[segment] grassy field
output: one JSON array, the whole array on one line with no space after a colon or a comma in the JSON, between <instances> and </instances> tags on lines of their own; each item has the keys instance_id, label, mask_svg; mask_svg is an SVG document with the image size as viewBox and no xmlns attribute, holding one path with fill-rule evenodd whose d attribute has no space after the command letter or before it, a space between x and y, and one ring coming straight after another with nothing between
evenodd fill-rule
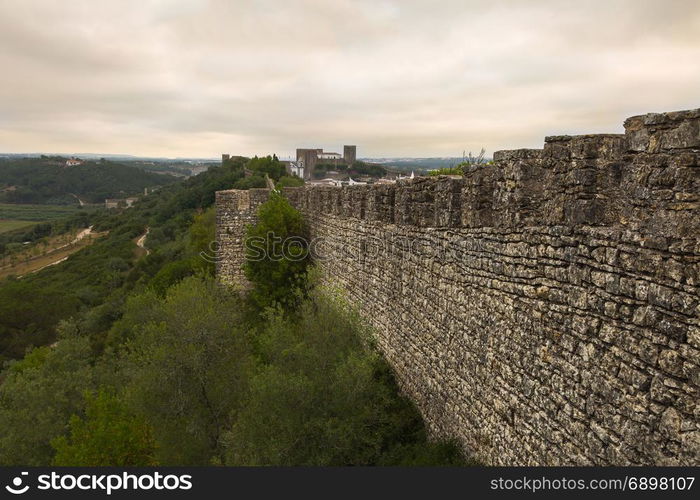
<instances>
[{"instance_id":1,"label":"grassy field","mask_svg":"<svg viewBox=\"0 0 700 500\"><path fill-rule=\"evenodd\" d=\"M17 204L4 204L0 203L0 223L11 221L39 222L48 221L70 215L81 209L76 206L62 205L39 205Z\"/></svg>"},{"instance_id":2,"label":"grassy field","mask_svg":"<svg viewBox=\"0 0 700 500\"><path fill-rule=\"evenodd\" d=\"M0 234L6 232L12 231L18 229L27 229L32 226L38 223L37 221L17 220L4 220L0 219Z\"/></svg>"}]
</instances>

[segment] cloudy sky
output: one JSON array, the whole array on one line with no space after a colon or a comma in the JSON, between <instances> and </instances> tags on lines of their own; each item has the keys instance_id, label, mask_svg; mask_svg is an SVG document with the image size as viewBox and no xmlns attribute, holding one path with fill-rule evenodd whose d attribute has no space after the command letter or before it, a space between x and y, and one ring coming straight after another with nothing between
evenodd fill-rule
<instances>
[{"instance_id":1,"label":"cloudy sky","mask_svg":"<svg viewBox=\"0 0 700 500\"><path fill-rule=\"evenodd\" d=\"M465 150L541 147L545 134L619 132L624 118L635 114L700 107L700 3L696 0L509 1L427 0L0 0L0 152L62 152L128 153L141 155L215 157L224 152L248 155L275 152L286 157L297 147L319 147L342 152L342 144L358 144L358 156L458 156Z\"/></svg>"}]
</instances>

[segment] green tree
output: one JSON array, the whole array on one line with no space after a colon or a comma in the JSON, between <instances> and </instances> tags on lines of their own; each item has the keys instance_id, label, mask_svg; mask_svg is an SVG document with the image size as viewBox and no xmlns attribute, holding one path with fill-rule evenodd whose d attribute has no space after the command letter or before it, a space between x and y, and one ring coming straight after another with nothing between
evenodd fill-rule
<instances>
[{"instance_id":1,"label":"green tree","mask_svg":"<svg viewBox=\"0 0 700 500\"><path fill-rule=\"evenodd\" d=\"M285 176L280 177L279 181L275 184L277 189L281 189L285 187L298 187L304 185L304 180L296 176L289 176L285 175Z\"/></svg>"},{"instance_id":2,"label":"green tree","mask_svg":"<svg viewBox=\"0 0 700 500\"><path fill-rule=\"evenodd\" d=\"M252 176L244 177L238 180L233 186L234 189L238 189L245 190L253 188L265 188L267 184L263 175L252 175Z\"/></svg>"},{"instance_id":3,"label":"green tree","mask_svg":"<svg viewBox=\"0 0 700 500\"><path fill-rule=\"evenodd\" d=\"M141 466L156 465L154 459L155 443L152 429L141 417L134 415L118 397L105 390L100 390L96 395L86 394L85 416L72 415L69 422L69 435L56 437L51 443L56 452L53 463L58 466Z\"/></svg>"},{"instance_id":4,"label":"green tree","mask_svg":"<svg viewBox=\"0 0 700 500\"><path fill-rule=\"evenodd\" d=\"M286 170L283 164L279 160L276 155L269 156L258 158L256 155L254 158L250 159L247 165L247 169L252 171L264 177L264 174L268 174L275 181L279 180L281 176L285 175Z\"/></svg>"},{"instance_id":5,"label":"green tree","mask_svg":"<svg viewBox=\"0 0 700 500\"><path fill-rule=\"evenodd\" d=\"M189 229L188 251L193 255L193 267L209 275L213 275L215 271L215 262L213 257L215 257L214 248L216 225L216 214L214 206L210 208L195 217L193 222Z\"/></svg>"},{"instance_id":6,"label":"green tree","mask_svg":"<svg viewBox=\"0 0 700 500\"><path fill-rule=\"evenodd\" d=\"M116 337L129 338L127 356L123 363L127 382L127 394L129 406L152 426L157 445L155 459L163 465L198 465L221 459L220 434L230 423L232 412L237 408L246 389L246 376L248 361L247 337L241 324L240 299L234 294L216 284L213 280L191 277L169 289L166 298L161 298L150 292L130 298L123 318L115 325Z\"/></svg>"},{"instance_id":7,"label":"green tree","mask_svg":"<svg viewBox=\"0 0 700 500\"><path fill-rule=\"evenodd\" d=\"M316 290L302 306L297 319L293 320L279 312L272 314L267 325L258 337L257 342L262 365L252 379L249 395L229 433L223 438L227 448L227 465L363 465L400 463L405 464L460 464L462 459L453 444L428 444L422 421L417 411L408 400L400 396L391 371L371 344L368 330L357 313L337 295Z\"/></svg>"},{"instance_id":8,"label":"green tree","mask_svg":"<svg viewBox=\"0 0 700 500\"><path fill-rule=\"evenodd\" d=\"M162 267L149 283L150 288L156 291L159 295L163 296L169 288L187 277L196 273L195 264L195 258L189 258L168 263Z\"/></svg>"},{"instance_id":9,"label":"green tree","mask_svg":"<svg viewBox=\"0 0 700 500\"><path fill-rule=\"evenodd\" d=\"M261 205L258 210L258 222L248 227L246 235L246 261L244 265L245 274L254 286L250 293L251 297L259 307L266 307L278 304L291 307L297 302L300 290L305 287L306 270L310 261L308 253L307 238L302 215L278 192L273 191L269 200Z\"/></svg>"},{"instance_id":10,"label":"green tree","mask_svg":"<svg viewBox=\"0 0 700 500\"><path fill-rule=\"evenodd\" d=\"M59 290L48 287L42 287L24 278L20 281L8 281L0 284L0 360L11 358L17 359L21 357L29 347L45 345L55 340L56 336L56 327L59 320L77 311L81 301L64 290Z\"/></svg>"},{"instance_id":11,"label":"green tree","mask_svg":"<svg viewBox=\"0 0 700 500\"><path fill-rule=\"evenodd\" d=\"M94 379L91 363L93 358L89 340L78 336L74 324L66 323L61 326L59 341L52 349L47 347L34 350L25 359L10 366L0 387L0 465L14 465L37 466L51 464L54 449L50 445L51 440L65 433L68 420L71 415L79 412L83 405L83 392L94 387Z\"/></svg>"}]
</instances>

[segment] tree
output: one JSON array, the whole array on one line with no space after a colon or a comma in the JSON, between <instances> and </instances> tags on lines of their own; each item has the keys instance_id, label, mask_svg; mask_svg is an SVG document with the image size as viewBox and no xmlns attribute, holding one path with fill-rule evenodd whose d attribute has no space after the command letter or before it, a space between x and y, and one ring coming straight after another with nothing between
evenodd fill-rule
<instances>
[{"instance_id":1,"label":"tree","mask_svg":"<svg viewBox=\"0 0 700 500\"><path fill-rule=\"evenodd\" d=\"M304 185L304 180L296 176L289 176L285 175L285 176L280 177L279 181L276 184L276 188L281 189L284 187L298 187Z\"/></svg>"},{"instance_id":2,"label":"tree","mask_svg":"<svg viewBox=\"0 0 700 500\"><path fill-rule=\"evenodd\" d=\"M51 443L56 452L53 463L58 466L143 466L156 465L154 459L155 443L151 427L140 417L132 413L119 397L105 390L100 390L97 395L87 394L84 419L74 414L69 420L69 435L56 437Z\"/></svg>"},{"instance_id":3,"label":"tree","mask_svg":"<svg viewBox=\"0 0 700 500\"><path fill-rule=\"evenodd\" d=\"M150 424L157 444L155 455L157 462L166 465L199 465L209 463L212 459L221 460L220 433L229 425L232 413L238 408L246 387L246 375L249 361L246 334L242 327L240 300L237 295L217 285L214 280L191 277L169 289L166 298L159 298L151 292L129 298L123 318L114 327L123 332L114 336L128 339L128 354L123 364L127 381L126 394L129 407Z\"/></svg>"},{"instance_id":4,"label":"tree","mask_svg":"<svg viewBox=\"0 0 700 500\"><path fill-rule=\"evenodd\" d=\"M258 158L256 155L254 158L250 159L247 165L247 169L259 174L260 176L264 177L264 174L268 174L275 181L279 180L281 176L285 175L286 170L283 164L279 160L276 155L269 156Z\"/></svg>"},{"instance_id":5,"label":"tree","mask_svg":"<svg viewBox=\"0 0 700 500\"><path fill-rule=\"evenodd\" d=\"M61 334L58 343L52 348L45 347L32 351L24 360L11 365L0 388L0 465L11 465L37 466L50 464L53 456L53 450L50 441L66 432L66 424L70 416L80 411L83 405L83 394L85 390L93 388L92 353L88 339L77 336L74 324L66 323L60 327Z\"/></svg>"},{"instance_id":6,"label":"tree","mask_svg":"<svg viewBox=\"0 0 700 500\"><path fill-rule=\"evenodd\" d=\"M215 256L215 249L213 245L215 241L216 221L216 213L214 207L211 207L201 214L197 215L189 229L189 234L188 249L193 256L194 262L194 267L209 275L213 275L215 271L214 259L211 257Z\"/></svg>"},{"instance_id":7,"label":"tree","mask_svg":"<svg viewBox=\"0 0 700 500\"><path fill-rule=\"evenodd\" d=\"M246 261L244 265L245 274L253 285L250 295L254 302L262 308L279 304L292 308L298 300L298 291L305 289L306 272L309 261L307 239L302 215L278 192L273 191L268 201L259 206L258 213L258 222L248 227L246 234Z\"/></svg>"},{"instance_id":8,"label":"tree","mask_svg":"<svg viewBox=\"0 0 700 500\"><path fill-rule=\"evenodd\" d=\"M327 291L314 290L299 310L298 317L294 319L278 311L270 316L256 343L262 364L251 379L249 395L230 431L224 435L227 465L363 465L400 463L445 464L461 464L460 453L454 445L442 443L428 444L421 418L414 406L398 392L391 370L371 344L368 330L355 310L349 307L342 298Z\"/></svg>"},{"instance_id":9,"label":"tree","mask_svg":"<svg viewBox=\"0 0 700 500\"><path fill-rule=\"evenodd\" d=\"M185 278L196 273L196 270L194 266L196 261L193 258L171 262L163 266L150 282L149 287L163 297L168 289Z\"/></svg>"},{"instance_id":10,"label":"tree","mask_svg":"<svg viewBox=\"0 0 700 500\"><path fill-rule=\"evenodd\" d=\"M253 188L266 188L266 182L264 176L258 174L250 176L241 178L240 180L236 181L232 188L237 189L245 190Z\"/></svg>"}]
</instances>

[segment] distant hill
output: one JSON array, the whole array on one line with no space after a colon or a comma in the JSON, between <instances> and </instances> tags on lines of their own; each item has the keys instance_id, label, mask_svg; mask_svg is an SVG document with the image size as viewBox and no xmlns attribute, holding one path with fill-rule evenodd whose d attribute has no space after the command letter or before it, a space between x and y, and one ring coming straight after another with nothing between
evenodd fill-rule
<instances>
[{"instance_id":1,"label":"distant hill","mask_svg":"<svg viewBox=\"0 0 700 500\"><path fill-rule=\"evenodd\" d=\"M175 180L173 176L147 172L142 169L107 160L85 161L75 164L67 164L68 159L61 157L44 157L37 158L0 159L0 203L65 204L74 204L78 196L84 203L102 203L107 198L116 198L143 193L144 189L167 184Z\"/></svg>"},{"instance_id":2,"label":"distant hill","mask_svg":"<svg viewBox=\"0 0 700 500\"><path fill-rule=\"evenodd\" d=\"M363 158L364 161L378 164L391 169L402 171L426 172L434 169L449 168L453 167L464 161L464 157L438 157L416 158L404 158L398 157L396 158Z\"/></svg>"}]
</instances>

